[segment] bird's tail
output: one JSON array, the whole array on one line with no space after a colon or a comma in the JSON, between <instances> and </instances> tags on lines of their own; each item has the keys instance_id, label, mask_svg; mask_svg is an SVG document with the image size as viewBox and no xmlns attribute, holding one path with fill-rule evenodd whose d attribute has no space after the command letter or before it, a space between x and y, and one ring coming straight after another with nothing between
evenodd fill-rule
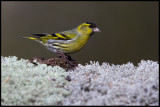
<instances>
[{"instance_id":1,"label":"bird's tail","mask_svg":"<svg viewBox=\"0 0 160 107\"><path fill-rule=\"evenodd\" d=\"M30 37L22 37L26 39L38 40L38 38Z\"/></svg>"}]
</instances>

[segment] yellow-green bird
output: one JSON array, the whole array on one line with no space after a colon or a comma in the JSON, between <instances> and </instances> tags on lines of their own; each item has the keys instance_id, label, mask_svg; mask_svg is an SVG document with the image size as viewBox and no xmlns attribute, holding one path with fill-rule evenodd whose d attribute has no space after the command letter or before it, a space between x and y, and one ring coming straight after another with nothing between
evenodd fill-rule
<instances>
[{"instance_id":1,"label":"yellow-green bird","mask_svg":"<svg viewBox=\"0 0 160 107\"><path fill-rule=\"evenodd\" d=\"M69 54L79 51L82 47L84 47L91 35L95 32L99 32L101 31L97 28L96 24L90 22L86 22L84 23L83 23L77 27L71 30L61 32L57 33L49 34L46 33L42 34L33 34L32 33L33 37L23 37L25 38L32 39L42 44L49 50L56 53Z\"/></svg>"}]
</instances>

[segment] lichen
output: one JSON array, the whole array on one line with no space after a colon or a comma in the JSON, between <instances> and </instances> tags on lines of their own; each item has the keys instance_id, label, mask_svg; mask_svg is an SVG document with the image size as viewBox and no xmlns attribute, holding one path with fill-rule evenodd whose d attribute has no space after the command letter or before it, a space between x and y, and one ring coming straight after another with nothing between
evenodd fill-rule
<instances>
[{"instance_id":1,"label":"lichen","mask_svg":"<svg viewBox=\"0 0 160 107\"><path fill-rule=\"evenodd\" d=\"M1 81L2 85L1 86L2 91L1 92L1 104L4 105L113 105L147 105L145 106L159 105L159 66L158 62L149 60L142 60L136 67L133 63L129 62L126 64L118 65L110 64L105 62L100 65L98 61L96 62L91 61L89 64L83 65L79 64L76 68L77 69L66 71L62 68L58 66L48 66L45 64L41 64L35 61L34 61L37 65L32 64L29 60L22 59L18 60L16 56L8 57L1 57L1 72L2 76Z\"/></svg>"},{"instance_id":2,"label":"lichen","mask_svg":"<svg viewBox=\"0 0 160 107\"><path fill-rule=\"evenodd\" d=\"M2 105L57 105L63 98L63 97L68 95L69 93L70 92L63 88L63 87L68 81L65 79L66 75L66 71L58 66L53 67L45 65L46 64L39 64L35 66L27 60L23 59L18 60L17 57L13 56L14 57L1 57L1 72L2 76L1 81L2 85L1 87L2 91L1 102Z\"/></svg>"},{"instance_id":3,"label":"lichen","mask_svg":"<svg viewBox=\"0 0 160 107\"><path fill-rule=\"evenodd\" d=\"M92 62L91 60L90 64L86 64L85 66L79 64L77 68L74 70L67 72L68 75L70 75L71 81L68 85L65 86L65 88L71 91L71 95L65 98L62 103L64 105L159 105L159 65L157 62L151 61L150 60L146 61L142 60L138 65L139 66L135 66L131 63L130 62L126 64L118 65L111 64L103 62L101 66L98 62Z\"/></svg>"}]
</instances>

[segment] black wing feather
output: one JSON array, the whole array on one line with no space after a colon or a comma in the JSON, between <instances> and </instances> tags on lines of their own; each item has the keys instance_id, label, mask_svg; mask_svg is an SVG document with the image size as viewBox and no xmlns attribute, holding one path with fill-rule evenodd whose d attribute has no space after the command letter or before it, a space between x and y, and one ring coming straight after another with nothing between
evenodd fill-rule
<instances>
[{"instance_id":1,"label":"black wing feather","mask_svg":"<svg viewBox=\"0 0 160 107\"><path fill-rule=\"evenodd\" d=\"M41 34L33 34L31 35L42 37L47 35L49 33L45 33Z\"/></svg>"}]
</instances>

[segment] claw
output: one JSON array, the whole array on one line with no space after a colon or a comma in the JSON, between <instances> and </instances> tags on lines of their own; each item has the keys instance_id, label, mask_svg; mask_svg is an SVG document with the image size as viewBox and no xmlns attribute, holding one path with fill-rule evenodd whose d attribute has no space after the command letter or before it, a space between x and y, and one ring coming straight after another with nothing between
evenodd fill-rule
<instances>
[{"instance_id":1,"label":"claw","mask_svg":"<svg viewBox=\"0 0 160 107\"><path fill-rule=\"evenodd\" d=\"M67 60L68 58L69 57L65 54L61 52L56 52L60 55L58 55L60 59L61 58Z\"/></svg>"},{"instance_id":2,"label":"claw","mask_svg":"<svg viewBox=\"0 0 160 107\"><path fill-rule=\"evenodd\" d=\"M59 55L58 54L59 58L65 59L69 64L69 65L74 66L78 65L77 64L77 62L71 58L71 56L63 53L61 52L57 52Z\"/></svg>"}]
</instances>

